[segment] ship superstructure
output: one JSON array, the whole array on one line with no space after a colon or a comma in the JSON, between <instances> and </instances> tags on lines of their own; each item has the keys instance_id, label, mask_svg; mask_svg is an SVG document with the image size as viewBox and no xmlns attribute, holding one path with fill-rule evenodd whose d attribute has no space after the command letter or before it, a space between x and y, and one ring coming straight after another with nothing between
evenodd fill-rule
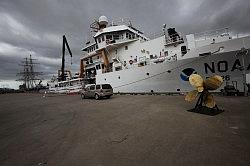
<instances>
[{"instance_id":1,"label":"ship superstructure","mask_svg":"<svg viewBox=\"0 0 250 166\"><path fill-rule=\"evenodd\" d=\"M173 28L166 28L166 25L163 25L161 33L152 37L146 37L143 32L132 26L131 22L123 20L119 22L114 22L108 23L108 19L104 16L101 16L98 21L94 22L90 27L96 32L93 36L92 40L87 41L83 49L84 53L80 65L80 78L83 78L90 83L107 83L111 84L115 92L135 93L148 92L157 92L161 93L174 92L185 92L191 89L190 85L187 83L189 75L193 73L198 73L204 76L210 76L214 74L220 74L225 80L225 84L237 84L237 88L243 91L245 79L244 73L249 73L249 66L250 60L248 50L250 47L250 37L233 38L228 28L196 34L191 34L183 36Z\"/></svg>"}]
</instances>

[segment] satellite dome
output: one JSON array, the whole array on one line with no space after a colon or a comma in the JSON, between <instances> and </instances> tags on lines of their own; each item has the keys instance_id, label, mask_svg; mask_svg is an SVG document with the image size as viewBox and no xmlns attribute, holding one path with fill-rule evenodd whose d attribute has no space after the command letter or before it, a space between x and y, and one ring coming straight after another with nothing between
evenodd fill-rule
<instances>
[{"instance_id":1,"label":"satellite dome","mask_svg":"<svg viewBox=\"0 0 250 166\"><path fill-rule=\"evenodd\" d=\"M99 24L102 25L107 25L108 24L108 20L106 16L100 16L99 19Z\"/></svg>"}]
</instances>

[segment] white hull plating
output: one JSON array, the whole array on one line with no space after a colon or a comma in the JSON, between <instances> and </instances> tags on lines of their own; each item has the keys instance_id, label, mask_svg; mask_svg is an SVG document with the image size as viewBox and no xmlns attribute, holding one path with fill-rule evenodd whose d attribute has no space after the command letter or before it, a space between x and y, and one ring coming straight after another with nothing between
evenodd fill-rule
<instances>
[{"instance_id":1,"label":"white hull plating","mask_svg":"<svg viewBox=\"0 0 250 166\"><path fill-rule=\"evenodd\" d=\"M78 79L73 79L65 81L59 82L55 81L55 80L50 82L49 85L49 91L48 91L49 93L70 94L79 93L79 92L82 88L84 84L83 79L77 78Z\"/></svg>"},{"instance_id":2,"label":"white hull plating","mask_svg":"<svg viewBox=\"0 0 250 166\"><path fill-rule=\"evenodd\" d=\"M149 92L166 93L186 92L193 89L188 82L188 75L192 72L196 72L205 77L208 77L215 74L221 75L224 79L224 83L221 87L221 89L227 84L237 83L237 88L241 91L243 91L243 73L240 68L242 65L242 61L241 57L236 57L236 51L230 51L232 52L222 53L200 57L191 58L175 61L169 62L165 62L158 64L148 65L141 67L137 67L109 73L97 74L96 77L96 83L99 84L104 83L108 83L112 85L114 92L129 93L151 93ZM246 72L249 73L250 71L250 57L249 52L245 57L245 66L247 70Z\"/></svg>"},{"instance_id":3,"label":"white hull plating","mask_svg":"<svg viewBox=\"0 0 250 166\"><path fill-rule=\"evenodd\" d=\"M55 93L64 94L79 93L79 92L82 88L82 86L68 86L64 87L57 87L49 88L49 93Z\"/></svg>"}]
</instances>

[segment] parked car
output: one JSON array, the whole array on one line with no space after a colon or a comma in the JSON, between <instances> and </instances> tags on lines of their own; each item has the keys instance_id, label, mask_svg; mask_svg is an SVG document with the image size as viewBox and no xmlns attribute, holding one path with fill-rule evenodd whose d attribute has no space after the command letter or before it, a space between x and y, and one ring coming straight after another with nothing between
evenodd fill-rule
<instances>
[{"instance_id":1,"label":"parked car","mask_svg":"<svg viewBox=\"0 0 250 166\"><path fill-rule=\"evenodd\" d=\"M89 84L91 85L86 85L84 89L80 91L81 97L83 99L88 98L92 98L92 97L96 99L97 100L104 97L109 98L113 95L113 90L110 84Z\"/></svg>"}]
</instances>

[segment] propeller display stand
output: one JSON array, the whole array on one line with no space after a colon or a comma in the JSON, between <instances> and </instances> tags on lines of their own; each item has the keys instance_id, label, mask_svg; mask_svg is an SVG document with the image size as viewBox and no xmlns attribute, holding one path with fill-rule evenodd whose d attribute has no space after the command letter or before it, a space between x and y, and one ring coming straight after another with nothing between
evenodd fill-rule
<instances>
[{"instance_id":1,"label":"propeller display stand","mask_svg":"<svg viewBox=\"0 0 250 166\"><path fill-rule=\"evenodd\" d=\"M197 110L198 109L202 109L204 107L206 107L206 108L211 110L212 111L213 110L220 111L217 105L215 104L216 105L212 108L207 108L209 107L203 106L204 100L204 93L205 95L204 90L200 95L198 99L194 109Z\"/></svg>"},{"instance_id":2,"label":"propeller display stand","mask_svg":"<svg viewBox=\"0 0 250 166\"><path fill-rule=\"evenodd\" d=\"M203 79L200 75L196 74L192 74L189 78L189 81L191 85L195 88L193 91L188 92L186 96L185 95L185 100L190 102L195 100L195 98L199 96L199 97L194 108L187 111L195 112L203 114L211 115L215 115L219 113L223 112L223 110L220 110L216 104L215 100L214 100L213 96L209 91L218 89L221 85L223 83L223 79L221 76L217 75L212 76L203 81Z\"/></svg>"}]
</instances>

